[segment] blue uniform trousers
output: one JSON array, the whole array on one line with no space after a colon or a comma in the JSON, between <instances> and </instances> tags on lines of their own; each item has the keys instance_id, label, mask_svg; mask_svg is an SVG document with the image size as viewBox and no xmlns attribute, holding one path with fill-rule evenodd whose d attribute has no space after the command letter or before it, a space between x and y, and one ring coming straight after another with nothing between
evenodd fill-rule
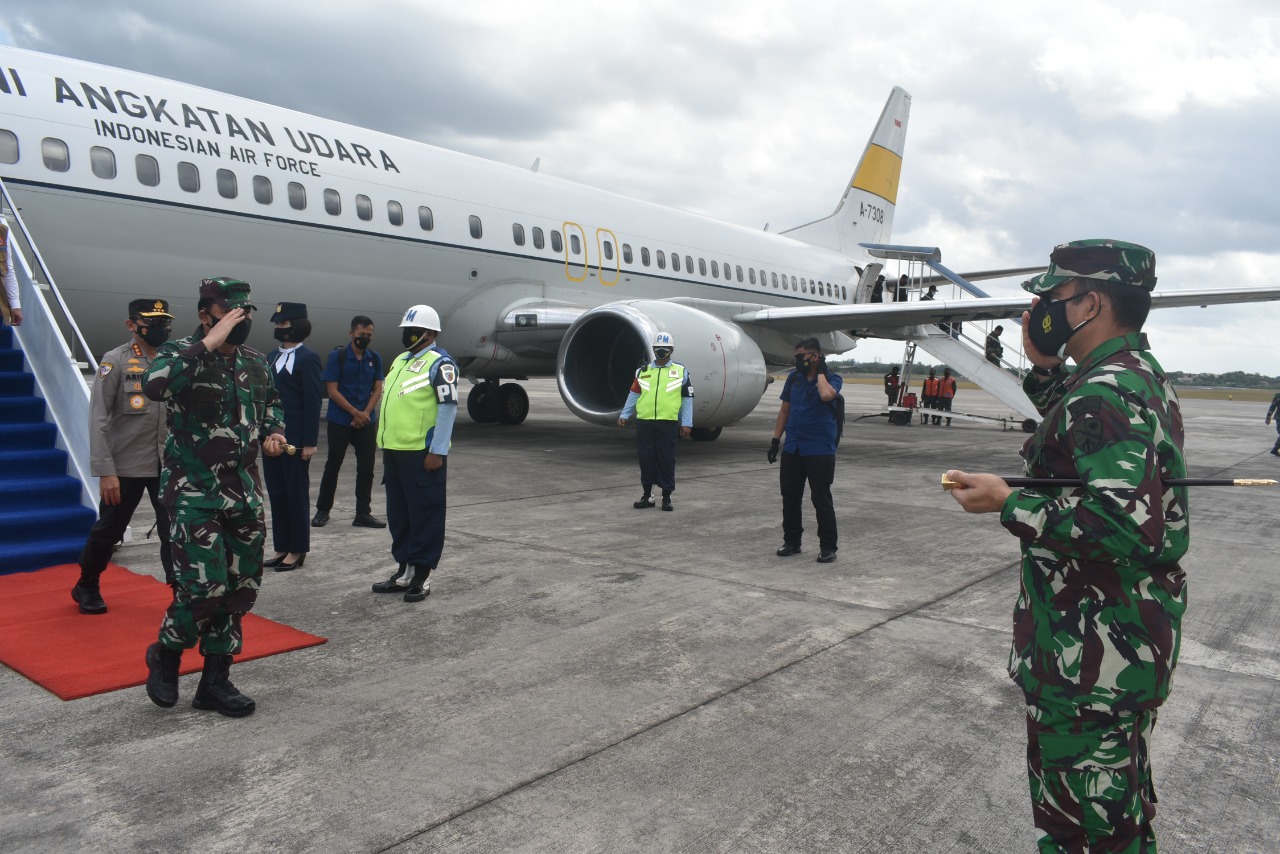
<instances>
[{"instance_id":1,"label":"blue uniform trousers","mask_svg":"<svg viewBox=\"0 0 1280 854\"><path fill-rule=\"evenodd\" d=\"M310 535L309 461L303 461L299 455L283 455L263 458L261 468L270 503L273 547L276 553L305 553L309 551Z\"/></svg>"},{"instance_id":2,"label":"blue uniform trousers","mask_svg":"<svg viewBox=\"0 0 1280 854\"><path fill-rule=\"evenodd\" d=\"M679 422L672 420L654 420L638 419L636 423L636 438L642 486L647 495L655 484L666 494L675 491L675 466L679 427Z\"/></svg>"},{"instance_id":3,"label":"blue uniform trousers","mask_svg":"<svg viewBox=\"0 0 1280 854\"><path fill-rule=\"evenodd\" d=\"M387 499L387 524L392 537L392 555L396 563L434 568L438 565L444 546L446 510L447 457L439 470L427 472L423 466L428 450L402 451L384 449L384 482Z\"/></svg>"}]
</instances>

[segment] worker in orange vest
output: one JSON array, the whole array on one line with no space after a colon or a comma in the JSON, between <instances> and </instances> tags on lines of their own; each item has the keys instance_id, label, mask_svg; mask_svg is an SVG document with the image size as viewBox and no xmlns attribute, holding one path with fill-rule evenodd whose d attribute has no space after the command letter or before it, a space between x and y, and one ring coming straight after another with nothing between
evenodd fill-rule
<instances>
[{"instance_id":1,"label":"worker in orange vest","mask_svg":"<svg viewBox=\"0 0 1280 854\"><path fill-rule=\"evenodd\" d=\"M922 410L937 408L937 403L939 392L940 382L936 375L935 369L931 368L927 378L923 381L922 398L921 423L928 424L930 416ZM934 424L938 423L935 417Z\"/></svg>"},{"instance_id":2,"label":"worker in orange vest","mask_svg":"<svg viewBox=\"0 0 1280 854\"><path fill-rule=\"evenodd\" d=\"M945 368L943 377L938 382L937 410L950 412L957 387L956 381L949 368ZM940 415L933 415L933 424L938 425L941 419ZM946 426L951 426L951 419L948 415L946 419Z\"/></svg>"}]
</instances>

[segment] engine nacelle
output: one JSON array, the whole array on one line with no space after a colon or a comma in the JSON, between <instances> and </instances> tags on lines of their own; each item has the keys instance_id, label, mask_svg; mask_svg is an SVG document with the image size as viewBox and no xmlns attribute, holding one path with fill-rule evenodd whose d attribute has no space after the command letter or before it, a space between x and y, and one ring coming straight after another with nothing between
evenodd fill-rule
<instances>
[{"instance_id":1,"label":"engine nacelle","mask_svg":"<svg viewBox=\"0 0 1280 854\"><path fill-rule=\"evenodd\" d=\"M636 300L602 305L583 314L568 328L558 353L557 380L561 396L574 415L597 424L613 424L625 403L637 367L652 356L650 342L659 330L672 334L675 345L674 359L689 370L694 391L694 426L712 429L736 423L756 407L767 385L768 373L760 348L740 327L688 305L652 300Z\"/></svg>"}]
</instances>

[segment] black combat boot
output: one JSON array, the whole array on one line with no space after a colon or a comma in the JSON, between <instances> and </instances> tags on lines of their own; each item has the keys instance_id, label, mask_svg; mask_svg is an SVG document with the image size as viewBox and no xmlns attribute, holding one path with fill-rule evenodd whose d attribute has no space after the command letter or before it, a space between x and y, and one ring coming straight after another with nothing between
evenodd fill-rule
<instances>
[{"instance_id":1,"label":"black combat boot","mask_svg":"<svg viewBox=\"0 0 1280 854\"><path fill-rule=\"evenodd\" d=\"M404 602L415 602L422 601L430 595L430 588L429 575L432 567L415 565L412 579L404 595Z\"/></svg>"},{"instance_id":2,"label":"black combat boot","mask_svg":"<svg viewBox=\"0 0 1280 854\"><path fill-rule=\"evenodd\" d=\"M255 702L239 692L229 679L229 670L233 659L230 654L213 655L206 653L202 676L192 703L193 708L200 710L214 710L228 717L243 717L252 714L256 707Z\"/></svg>"},{"instance_id":3,"label":"black combat boot","mask_svg":"<svg viewBox=\"0 0 1280 854\"><path fill-rule=\"evenodd\" d=\"M655 503L651 498L651 493L647 488L643 493L641 499L633 503L633 507L636 509L645 509L654 507Z\"/></svg>"},{"instance_id":4,"label":"black combat boot","mask_svg":"<svg viewBox=\"0 0 1280 854\"><path fill-rule=\"evenodd\" d=\"M405 574L407 570L407 565L401 562L398 569L388 580L375 583L371 586L372 591L378 593L393 593L402 592L408 589L407 586L397 583Z\"/></svg>"},{"instance_id":5,"label":"black combat boot","mask_svg":"<svg viewBox=\"0 0 1280 854\"><path fill-rule=\"evenodd\" d=\"M673 507L671 499L671 493L667 490L662 490L662 498L661 509L664 511L673 511Z\"/></svg>"},{"instance_id":6,"label":"black combat boot","mask_svg":"<svg viewBox=\"0 0 1280 854\"><path fill-rule=\"evenodd\" d=\"M172 650L157 642L149 646L146 652L145 659L148 669L148 675L146 683L146 690L149 697L156 705L167 708L174 706L178 699L178 678L182 652Z\"/></svg>"},{"instance_id":7,"label":"black combat boot","mask_svg":"<svg viewBox=\"0 0 1280 854\"><path fill-rule=\"evenodd\" d=\"M107 612L107 607L100 593L99 587L95 584L91 586L81 580L72 588L71 595L72 599L78 604L80 613L85 614L102 614Z\"/></svg>"}]
</instances>

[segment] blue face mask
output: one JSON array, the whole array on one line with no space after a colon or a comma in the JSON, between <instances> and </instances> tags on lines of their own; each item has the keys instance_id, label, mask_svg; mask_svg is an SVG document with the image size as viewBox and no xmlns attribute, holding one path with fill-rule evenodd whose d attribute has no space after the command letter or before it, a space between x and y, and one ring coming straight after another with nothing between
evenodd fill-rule
<instances>
[{"instance_id":1,"label":"blue face mask","mask_svg":"<svg viewBox=\"0 0 1280 854\"><path fill-rule=\"evenodd\" d=\"M1072 297L1060 300L1050 300L1042 298L1030 312L1028 324L1028 335L1033 345L1044 355L1063 358L1066 344L1075 333L1094 318L1089 318L1073 328L1067 320L1067 305L1085 296L1090 292L1083 292Z\"/></svg>"}]
</instances>

